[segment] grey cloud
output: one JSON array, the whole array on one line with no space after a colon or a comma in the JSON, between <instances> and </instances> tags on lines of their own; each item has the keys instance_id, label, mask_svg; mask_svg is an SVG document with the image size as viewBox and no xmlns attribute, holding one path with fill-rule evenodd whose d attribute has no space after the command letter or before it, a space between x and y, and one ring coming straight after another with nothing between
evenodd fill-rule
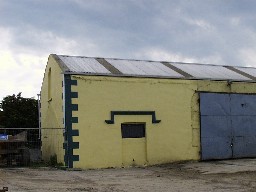
<instances>
[{"instance_id":1,"label":"grey cloud","mask_svg":"<svg viewBox=\"0 0 256 192\"><path fill-rule=\"evenodd\" d=\"M228 1L214 0L205 1L201 0L189 1L137 1L133 0L127 1L110 0L106 1L101 0L89 1L74 0L64 1L39 1L25 0L23 1L14 0L10 1L3 1L0 16L0 25L9 27L13 29L14 35L13 43L17 46L40 51L46 49L53 50L49 47L54 43L40 38L48 36L37 35L43 33L53 35L50 39L54 41L55 38L72 39L77 43L77 48L69 54L87 54L92 44L95 51L90 51L90 53L106 57L136 57L138 50L157 48L175 53L179 53L188 57L199 58L209 57L213 55L221 55L224 64L228 64L243 65L243 62L237 53L243 48L250 47L254 49L255 41L254 34L250 31L254 31L255 27L254 21L255 17L254 9L256 2L252 1ZM231 18L239 18L239 23L236 25L232 25Z\"/></svg>"}]
</instances>

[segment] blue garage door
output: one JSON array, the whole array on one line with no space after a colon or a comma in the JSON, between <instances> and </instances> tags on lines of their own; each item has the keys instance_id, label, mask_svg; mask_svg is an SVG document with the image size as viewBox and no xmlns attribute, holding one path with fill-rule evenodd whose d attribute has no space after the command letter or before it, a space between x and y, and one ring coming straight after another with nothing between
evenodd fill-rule
<instances>
[{"instance_id":1,"label":"blue garage door","mask_svg":"<svg viewBox=\"0 0 256 192\"><path fill-rule=\"evenodd\" d=\"M219 159L223 159L247 157L256 157L256 95L232 94L206 93L200 93L200 103L201 125L201 160Z\"/></svg>"}]
</instances>

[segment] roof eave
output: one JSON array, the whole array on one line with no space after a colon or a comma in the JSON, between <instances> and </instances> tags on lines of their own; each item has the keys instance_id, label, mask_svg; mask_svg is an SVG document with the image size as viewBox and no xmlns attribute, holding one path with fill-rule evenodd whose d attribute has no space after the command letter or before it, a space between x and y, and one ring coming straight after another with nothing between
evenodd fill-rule
<instances>
[{"instance_id":1,"label":"roof eave","mask_svg":"<svg viewBox=\"0 0 256 192\"><path fill-rule=\"evenodd\" d=\"M235 82L241 82L256 83L256 81L254 80L248 80L234 79L230 79L212 78L205 78L187 77L167 76L163 76L145 75L141 75L123 74L115 74L109 73L111 74L101 73L88 73L76 72L66 71L62 73L64 74L75 75L92 76L98 76L115 77L133 78L146 78L163 79L174 79L191 80L200 80L217 81L226 81L230 83Z\"/></svg>"}]
</instances>

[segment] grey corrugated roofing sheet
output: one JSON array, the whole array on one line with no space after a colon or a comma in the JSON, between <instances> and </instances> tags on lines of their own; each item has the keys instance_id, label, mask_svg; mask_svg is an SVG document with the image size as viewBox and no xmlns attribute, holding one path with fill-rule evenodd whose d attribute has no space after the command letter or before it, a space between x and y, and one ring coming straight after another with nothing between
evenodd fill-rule
<instances>
[{"instance_id":1,"label":"grey corrugated roofing sheet","mask_svg":"<svg viewBox=\"0 0 256 192\"><path fill-rule=\"evenodd\" d=\"M242 80L250 80L250 79L229 69L226 68L226 67L218 65L210 65L194 64L176 63L172 63L172 65L191 75L196 78L203 79L207 78L210 79L223 79Z\"/></svg>"},{"instance_id":2,"label":"grey corrugated roofing sheet","mask_svg":"<svg viewBox=\"0 0 256 192\"><path fill-rule=\"evenodd\" d=\"M161 76L180 77L184 77L184 76L167 67L161 63L159 62L138 61L132 60L124 60L110 59L106 59L107 63L108 62L124 74L131 75L141 75L148 76L146 75L155 76Z\"/></svg>"},{"instance_id":3,"label":"grey corrugated roofing sheet","mask_svg":"<svg viewBox=\"0 0 256 192\"><path fill-rule=\"evenodd\" d=\"M256 77L256 68L248 67L233 67L235 68L252 76Z\"/></svg>"},{"instance_id":4,"label":"grey corrugated roofing sheet","mask_svg":"<svg viewBox=\"0 0 256 192\"><path fill-rule=\"evenodd\" d=\"M59 56L61 55L57 56L60 58L69 69L70 72L74 72L89 73L104 73L109 74L111 73L96 60L93 58L80 57L70 56Z\"/></svg>"},{"instance_id":5,"label":"grey corrugated roofing sheet","mask_svg":"<svg viewBox=\"0 0 256 192\"><path fill-rule=\"evenodd\" d=\"M65 69L64 73L81 74L101 75L114 76L126 76L145 77L168 78L196 79L228 80L243 81L251 81L256 79L256 68L234 67L230 67L218 65L201 64L191 63L165 62L152 61L138 60L110 59L86 57L73 56L53 55L60 59L63 65L65 65Z\"/></svg>"}]
</instances>

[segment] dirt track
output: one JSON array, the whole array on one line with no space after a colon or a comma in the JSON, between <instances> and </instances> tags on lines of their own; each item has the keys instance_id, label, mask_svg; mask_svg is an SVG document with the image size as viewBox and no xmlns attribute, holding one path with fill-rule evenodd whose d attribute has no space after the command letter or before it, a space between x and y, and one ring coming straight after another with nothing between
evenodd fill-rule
<instances>
[{"instance_id":1,"label":"dirt track","mask_svg":"<svg viewBox=\"0 0 256 192\"><path fill-rule=\"evenodd\" d=\"M200 191L252 191L256 191L256 159L245 159L241 160L220 161L201 163L180 163L142 168L110 169L75 171L67 171L48 168L38 168L34 169L30 168L6 168L0 169L0 189L5 186L8 187L10 192L36 191L40 192L57 191L72 191L107 192L114 191L118 192L131 191L164 191L180 191L182 192L191 191L195 192Z\"/></svg>"}]
</instances>

